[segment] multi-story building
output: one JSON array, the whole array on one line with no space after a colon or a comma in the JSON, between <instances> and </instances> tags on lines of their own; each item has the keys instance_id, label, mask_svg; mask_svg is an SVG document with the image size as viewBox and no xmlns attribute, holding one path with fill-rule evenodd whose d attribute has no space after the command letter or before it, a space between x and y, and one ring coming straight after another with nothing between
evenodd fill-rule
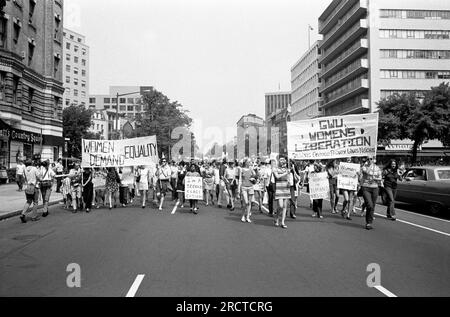
<instances>
[{"instance_id":1,"label":"multi-story building","mask_svg":"<svg viewBox=\"0 0 450 317\"><path fill-rule=\"evenodd\" d=\"M237 137L238 151L240 158L244 157L248 157L257 156L261 153L265 155L267 152L267 142L265 124L264 119L254 114L249 114L241 117L241 118L237 123Z\"/></svg>"},{"instance_id":2,"label":"multi-story building","mask_svg":"<svg viewBox=\"0 0 450 317\"><path fill-rule=\"evenodd\" d=\"M62 99L64 90L62 80L63 28L63 0L49 0L31 1L3 1L0 10L0 165L12 168L16 166L18 160L32 159L36 154L44 160L54 161L61 156L64 144L62 121Z\"/></svg>"},{"instance_id":3,"label":"multi-story building","mask_svg":"<svg viewBox=\"0 0 450 317\"><path fill-rule=\"evenodd\" d=\"M323 35L323 39L319 45L321 52L321 82L322 108L324 115L346 114L372 112L376 111L378 102L389 95L410 92L415 92L419 97L430 88L450 79L450 10L447 0L433 0L429 1L417 0L402 1L398 0L333 0L319 18L319 33Z\"/></svg>"},{"instance_id":4,"label":"multi-story building","mask_svg":"<svg viewBox=\"0 0 450 317\"><path fill-rule=\"evenodd\" d=\"M63 34L64 39L63 48L63 76L65 91L63 99L63 106L67 107L71 105L78 105L87 106L89 97L89 48L86 44L85 36L82 35L67 29L64 29Z\"/></svg>"},{"instance_id":5,"label":"multi-story building","mask_svg":"<svg viewBox=\"0 0 450 317\"><path fill-rule=\"evenodd\" d=\"M293 121L306 120L317 117L321 115L320 106L320 95L319 90L320 86L319 71L320 73L319 62L320 51L319 48L319 41L311 46L308 50L294 65L291 70L291 87L292 109L291 118Z\"/></svg>"},{"instance_id":6,"label":"multi-story building","mask_svg":"<svg viewBox=\"0 0 450 317\"><path fill-rule=\"evenodd\" d=\"M101 139L107 140L108 138L108 133L109 127L107 118L107 114L105 110L101 111L102 110L94 110L92 114L92 124L89 130L89 132L91 132L95 134L99 134Z\"/></svg>"},{"instance_id":7,"label":"multi-story building","mask_svg":"<svg viewBox=\"0 0 450 317\"><path fill-rule=\"evenodd\" d=\"M125 116L129 119L133 119L136 115L145 111L140 101L143 94L151 89L153 87L145 86L111 86L109 95L89 95L89 107L93 109L102 110L112 110L116 111L117 107L117 94L119 94L119 111L118 109L119 114L123 114ZM120 96L121 95L127 95L125 96Z\"/></svg>"},{"instance_id":8,"label":"multi-story building","mask_svg":"<svg viewBox=\"0 0 450 317\"><path fill-rule=\"evenodd\" d=\"M283 155L287 155L287 123L290 119L291 97L291 92L279 92L277 93L269 93L265 94L265 105L267 132L267 137L269 140L269 153L278 153Z\"/></svg>"}]
</instances>

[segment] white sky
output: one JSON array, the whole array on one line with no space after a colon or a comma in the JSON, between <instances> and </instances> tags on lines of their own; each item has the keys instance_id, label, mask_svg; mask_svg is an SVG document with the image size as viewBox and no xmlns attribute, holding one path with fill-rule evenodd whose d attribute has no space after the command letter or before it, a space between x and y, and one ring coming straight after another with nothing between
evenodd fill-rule
<instances>
[{"instance_id":1,"label":"white sky","mask_svg":"<svg viewBox=\"0 0 450 317\"><path fill-rule=\"evenodd\" d=\"M236 123L243 114L254 113L264 118L264 93L276 91L290 91L290 69L308 48L308 23L315 27L311 34L311 44L317 39L317 22L319 15L332 0L127 0L65 0L65 27L85 35L90 49L90 94L107 94L110 85L131 86L150 85L164 93L172 100L177 100L189 110L197 126L208 127L218 127L223 130L230 126L236 131Z\"/></svg>"}]
</instances>

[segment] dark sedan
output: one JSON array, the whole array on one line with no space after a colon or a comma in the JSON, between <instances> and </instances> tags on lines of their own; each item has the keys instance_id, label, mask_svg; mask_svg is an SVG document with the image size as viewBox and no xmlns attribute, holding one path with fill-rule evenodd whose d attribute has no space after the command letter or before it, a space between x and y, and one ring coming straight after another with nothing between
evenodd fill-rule
<instances>
[{"instance_id":1,"label":"dark sedan","mask_svg":"<svg viewBox=\"0 0 450 317\"><path fill-rule=\"evenodd\" d=\"M450 167L444 166L424 166L420 167L416 167L408 168L403 175L403 181L398 183L398 185L396 201L413 204L419 204L427 207L428 210L433 214L438 214L449 210L450 206ZM382 195L383 204L386 202L386 195L384 192Z\"/></svg>"}]
</instances>

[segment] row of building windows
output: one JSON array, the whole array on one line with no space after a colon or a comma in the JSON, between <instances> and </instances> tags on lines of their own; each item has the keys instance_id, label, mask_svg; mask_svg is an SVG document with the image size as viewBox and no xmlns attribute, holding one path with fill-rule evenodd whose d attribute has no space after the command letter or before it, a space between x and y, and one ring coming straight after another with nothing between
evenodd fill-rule
<instances>
[{"instance_id":1,"label":"row of building windows","mask_svg":"<svg viewBox=\"0 0 450 317\"><path fill-rule=\"evenodd\" d=\"M75 75L78 75L79 73L79 69L80 68L76 67L75 66L73 70ZM85 77L87 73L85 69L83 69L81 70L81 74L84 78ZM66 72L70 72L71 70L71 65L66 65Z\"/></svg>"},{"instance_id":2,"label":"row of building windows","mask_svg":"<svg viewBox=\"0 0 450 317\"><path fill-rule=\"evenodd\" d=\"M290 94L288 95L276 95L266 96L266 107L269 111L267 112L272 113L279 109L283 109L287 107L291 102L291 96Z\"/></svg>"},{"instance_id":3,"label":"row of building windows","mask_svg":"<svg viewBox=\"0 0 450 317\"><path fill-rule=\"evenodd\" d=\"M75 36L72 34L69 35L70 40L74 40L73 41L75 40ZM82 39L78 37L77 40L79 43L82 43ZM63 32L63 36L66 37L67 37L67 36L66 32Z\"/></svg>"},{"instance_id":4,"label":"row of building windows","mask_svg":"<svg viewBox=\"0 0 450 317\"><path fill-rule=\"evenodd\" d=\"M140 102L140 98L119 98L119 103L124 104L128 103L129 104L139 104ZM117 98L110 98L106 97L102 99L104 104L109 104L111 103L116 104L117 102ZM97 100L98 99L94 97L90 97L89 100L89 101L91 104L95 104Z\"/></svg>"},{"instance_id":5,"label":"row of building windows","mask_svg":"<svg viewBox=\"0 0 450 317\"><path fill-rule=\"evenodd\" d=\"M78 86L79 82L78 78L73 78L73 84ZM71 82L71 78L70 76L66 76L66 83L70 84ZM86 81L82 80L81 82L81 86L82 88L86 88Z\"/></svg>"},{"instance_id":6,"label":"row of building windows","mask_svg":"<svg viewBox=\"0 0 450 317\"><path fill-rule=\"evenodd\" d=\"M75 45L73 47L74 49L72 50L76 53L78 53L80 50L79 46ZM86 48L81 48L82 55L85 56L86 56L87 52ZM70 50L71 48L71 43L67 42L66 45L66 50Z\"/></svg>"},{"instance_id":7,"label":"row of building windows","mask_svg":"<svg viewBox=\"0 0 450 317\"><path fill-rule=\"evenodd\" d=\"M446 19L450 19L450 11L445 10L408 10L390 9L388 10L383 8L380 12L380 18L407 19L428 19L435 20Z\"/></svg>"},{"instance_id":8,"label":"row of building windows","mask_svg":"<svg viewBox=\"0 0 450 317\"><path fill-rule=\"evenodd\" d=\"M403 50L388 49L384 50L380 50L380 58L405 59L450 59L450 50Z\"/></svg>"},{"instance_id":9,"label":"row of building windows","mask_svg":"<svg viewBox=\"0 0 450 317\"><path fill-rule=\"evenodd\" d=\"M66 54L66 61L71 61L71 54ZM87 59L82 59L81 62L82 66L86 66L87 61L85 60ZM75 56L74 57L74 63L79 63L79 57Z\"/></svg>"},{"instance_id":10,"label":"row of building windows","mask_svg":"<svg viewBox=\"0 0 450 317\"><path fill-rule=\"evenodd\" d=\"M450 30L413 30L391 29L380 29L380 38L399 39L441 39L439 40L446 39L450 39Z\"/></svg>"},{"instance_id":11,"label":"row of building windows","mask_svg":"<svg viewBox=\"0 0 450 317\"><path fill-rule=\"evenodd\" d=\"M450 79L450 71L433 71L411 70L380 70L380 78L385 79Z\"/></svg>"},{"instance_id":12,"label":"row of building windows","mask_svg":"<svg viewBox=\"0 0 450 317\"><path fill-rule=\"evenodd\" d=\"M126 106L121 105L120 107L119 105L119 111L124 112L140 112L143 108L140 106L139 105L133 106L130 105ZM116 105L108 106L110 105L105 105L104 108L106 110L114 109L114 111L117 107Z\"/></svg>"},{"instance_id":13,"label":"row of building windows","mask_svg":"<svg viewBox=\"0 0 450 317\"><path fill-rule=\"evenodd\" d=\"M380 93L381 93L380 96L381 99L386 99L391 96L397 95L400 96L405 94L407 95L412 93L414 94L416 98L422 99L424 98L427 91L407 90L381 90Z\"/></svg>"},{"instance_id":14,"label":"row of building windows","mask_svg":"<svg viewBox=\"0 0 450 317\"><path fill-rule=\"evenodd\" d=\"M78 89L74 89L73 91L73 95L74 97L78 97L79 95L79 91ZM69 96L70 96L71 92L72 92L71 88L67 88L69 87L65 88L66 95ZM81 97L85 98L86 97L86 93L85 91L81 91Z\"/></svg>"},{"instance_id":15,"label":"row of building windows","mask_svg":"<svg viewBox=\"0 0 450 317\"><path fill-rule=\"evenodd\" d=\"M361 87L361 82L363 79L367 79L367 74L365 74L351 81L331 92L326 94L325 102L328 102L337 98L341 96L354 89Z\"/></svg>"}]
</instances>

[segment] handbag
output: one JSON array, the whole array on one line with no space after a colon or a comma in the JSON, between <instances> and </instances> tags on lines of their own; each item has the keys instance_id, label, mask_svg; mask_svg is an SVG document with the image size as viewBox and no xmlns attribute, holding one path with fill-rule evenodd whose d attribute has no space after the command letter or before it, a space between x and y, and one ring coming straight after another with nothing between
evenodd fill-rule
<instances>
[{"instance_id":1,"label":"handbag","mask_svg":"<svg viewBox=\"0 0 450 317\"><path fill-rule=\"evenodd\" d=\"M266 190L264 193L263 204L266 205L270 202L269 201L268 193Z\"/></svg>"},{"instance_id":2,"label":"handbag","mask_svg":"<svg viewBox=\"0 0 450 317\"><path fill-rule=\"evenodd\" d=\"M50 180L43 180L39 183L41 183L41 187L51 187L52 185L52 181ZM43 178L45 178L46 177L48 173L48 168L47 170Z\"/></svg>"},{"instance_id":3,"label":"handbag","mask_svg":"<svg viewBox=\"0 0 450 317\"><path fill-rule=\"evenodd\" d=\"M28 195L33 195L35 194L35 190L36 190L35 184L28 184L27 178L26 175L26 170L24 174L26 185L27 183L27 186L25 190L25 194Z\"/></svg>"}]
</instances>

